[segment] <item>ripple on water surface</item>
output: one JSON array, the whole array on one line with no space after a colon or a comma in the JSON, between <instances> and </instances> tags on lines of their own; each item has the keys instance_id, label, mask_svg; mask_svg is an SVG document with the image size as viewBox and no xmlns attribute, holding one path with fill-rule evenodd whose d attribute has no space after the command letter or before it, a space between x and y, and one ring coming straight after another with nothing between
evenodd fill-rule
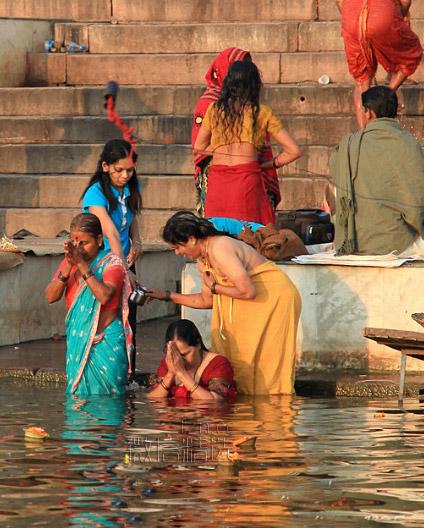
<instances>
[{"instance_id":1,"label":"ripple on water surface","mask_svg":"<svg viewBox=\"0 0 424 528\"><path fill-rule=\"evenodd\" d=\"M406 402L406 412L398 411L395 402L368 402L361 400L317 400L282 397L242 399L233 404L218 406L189 404L183 401L149 403L142 393L123 398L95 397L85 400L65 396L62 388L39 388L0 379L0 520L3 527L52 526L88 526L229 527L332 527L424 526L424 407L413 401ZM29 425L42 426L51 437L43 442L26 439L22 429Z\"/></svg>"}]
</instances>

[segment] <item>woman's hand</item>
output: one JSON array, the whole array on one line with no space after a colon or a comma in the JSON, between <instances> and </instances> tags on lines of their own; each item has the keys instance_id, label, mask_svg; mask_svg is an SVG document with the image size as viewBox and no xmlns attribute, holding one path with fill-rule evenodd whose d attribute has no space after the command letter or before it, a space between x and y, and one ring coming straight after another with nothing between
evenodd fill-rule
<instances>
[{"instance_id":1,"label":"woman's hand","mask_svg":"<svg viewBox=\"0 0 424 528\"><path fill-rule=\"evenodd\" d=\"M69 264L73 265L77 265L85 261L82 255L81 247L78 245L74 245L72 241L68 240L64 242L64 251L65 257L69 263Z\"/></svg>"},{"instance_id":2,"label":"woman's hand","mask_svg":"<svg viewBox=\"0 0 424 528\"><path fill-rule=\"evenodd\" d=\"M139 284L138 280L135 274L129 269L128 268L127 273L132 289L134 290Z\"/></svg>"},{"instance_id":3,"label":"woman's hand","mask_svg":"<svg viewBox=\"0 0 424 528\"><path fill-rule=\"evenodd\" d=\"M202 273L202 279L204 284L210 289L214 283L216 283L213 276L209 271L206 271Z\"/></svg>"},{"instance_id":4,"label":"woman's hand","mask_svg":"<svg viewBox=\"0 0 424 528\"><path fill-rule=\"evenodd\" d=\"M141 257L143 253L142 248L141 242L136 241L132 243L131 248L129 254L127 258L127 262L130 267Z\"/></svg>"},{"instance_id":5,"label":"woman's hand","mask_svg":"<svg viewBox=\"0 0 424 528\"><path fill-rule=\"evenodd\" d=\"M167 344L166 362L167 366L169 372L173 373L175 375L179 374L184 374L186 371L184 361L174 342L170 340Z\"/></svg>"},{"instance_id":6,"label":"woman's hand","mask_svg":"<svg viewBox=\"0 0 424 528\"><path fill-rule=\"evenodd\" d=\"M148 291L148 295L149 299L164 300L166 299L166 294L164 291L154 288L150 288Z\"/></svg>"}]
</instances>

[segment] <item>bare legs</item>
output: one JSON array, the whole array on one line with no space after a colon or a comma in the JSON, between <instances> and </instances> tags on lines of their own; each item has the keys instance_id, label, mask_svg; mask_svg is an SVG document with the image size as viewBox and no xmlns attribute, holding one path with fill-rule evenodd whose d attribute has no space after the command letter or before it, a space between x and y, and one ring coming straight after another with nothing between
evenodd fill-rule
<instances>
[{"instance_id":1,"label":"bare legs","mask_svg":"<svg viewBox=\"0 0 424 528\"><path fill-rule=\"evenodd\" d=\"M356 83L354 94L354 109L358 124L361 129L365 128L366 124L367 124L365 116L362 105L362 94L369 88L371 84L376 84L374 79L368 79L363 81L355 81ZM389 81L388 86L395 91L401 86L408 77L406 74L399 70L388 78Z\"/></svg>"},{"instance_id":2,"label":"bare legs","mask_svg":"<svg viewBox=\"0 0 424 528\"><path fill-rule=\"evenodd\" d=\"M356 84L354 92L354 109L358 124L361 129L365 128L367 122L365 116L362 105L362 95L370 86L370 79L363 81L356 81Z\"/></svg>"}]
</instances>

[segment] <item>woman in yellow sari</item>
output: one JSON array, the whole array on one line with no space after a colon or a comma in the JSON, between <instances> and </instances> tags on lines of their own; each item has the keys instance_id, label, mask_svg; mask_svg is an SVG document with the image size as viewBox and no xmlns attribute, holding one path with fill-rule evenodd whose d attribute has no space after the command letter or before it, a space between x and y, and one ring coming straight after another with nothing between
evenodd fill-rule
<instances>
[{"instance_id":1,"label":"woman in yellow sari","mask_svg":"<svg viewBox=\"0 0 424 528\"><path fill-rule=\"evenodd\" d=\"M202 277L202 291L195 294L182 294L151 289L150 296L156 299L174 302L188 307L201 309L212 308L211 348L215 353L224 355L233 365L238 391L245 394L288 394L293 393L297 327L301 309L300 297L296 288L283 271L246 244L216 230L210 222L187 211L179 211L168 220L163 231L163 238L176 253L196 260Z\"/></svg>"}]
</instances>

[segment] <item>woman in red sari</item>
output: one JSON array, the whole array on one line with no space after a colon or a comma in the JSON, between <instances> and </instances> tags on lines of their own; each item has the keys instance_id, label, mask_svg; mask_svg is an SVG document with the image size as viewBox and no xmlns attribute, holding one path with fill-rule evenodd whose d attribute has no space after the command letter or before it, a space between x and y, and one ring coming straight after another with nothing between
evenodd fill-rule
<instances>
[{"instance_id":1,"label":"woman in red sari","mask_svg":"<svg viewBox=\"0 0 424 528\"><path fill-rule=\"evenodd\" d=\"M206 152L212 156L208 178L208 188L205 207L205 217L224 217L267 225L275 221L275 213L268 199L267 190L263 176L263 170L282 167L297 159L300 155L299 147L269 107L260 103L262 83L260 74L254 62L236 61L230 67L224 82L221 94L217 102L209 106L204 118L194 146L195 157ZM283 151L271 160L264 163L260 157L269 136L282 146Z\"/></svg>"},{"instance_id":2,"label":"woman in red sari","mask_svg":"<svg viewBox=\"0 0 424 528\"><path fill-rule=\"evenodd\" d=\"M196 326L190 320L182 319L170 324L167 329L165 340L165 349L166 355L159 365L156 375L156 382L148 395L153 398L173 397L178 398L190 398L200 400L218 400L232 398L236 395L233 368L225 357L207 350Z\"/></svg>"},{"instance_id":3,"label":"woman in red sari","mask_svg":"<svg viewBox=\"0 0 424 528\"><path fill-rule=\"evenodd\" d=\"M252 61L251 56L249 52L236 47L231 47L222 51L210 66L205 76L207 87L195 106L192 128L192 148L194 146L206 112L209 106L214 103L219 99L224 81L229 69L230 65L236 61ZM211 159L210 155L203 153L198 153L195 157L195 171L194 175L197 194L198 198L197 209L200 216L204 216L204 211L206 196L209 167ZM281 199L278 177L275 167L271 167L262 170L262 174L267 192L272 208L275 209ZM270 137L266 136L266 141L260 155L260 163L268 162L273 159L273 154L270 142Z\"/></svg>"},{"instance_id":4,"label":"woman in red sari","mask_svg":"<svg viewBox=\"0 0 424 528\"><path fill-rule=\"evenodd\" d=\"M342 33L349 70L355 80L354 105L358 124L362 129L366 124L365 117L362 109L361 94L367 90L374 79L379 62L389 74L389 87L396 91L409 76L414 73L420 63L422 55L422 48L418 36L411 30L409 22L409 11L412 0L336 0L342 16Z\"/></svg>"}]
</instances>

